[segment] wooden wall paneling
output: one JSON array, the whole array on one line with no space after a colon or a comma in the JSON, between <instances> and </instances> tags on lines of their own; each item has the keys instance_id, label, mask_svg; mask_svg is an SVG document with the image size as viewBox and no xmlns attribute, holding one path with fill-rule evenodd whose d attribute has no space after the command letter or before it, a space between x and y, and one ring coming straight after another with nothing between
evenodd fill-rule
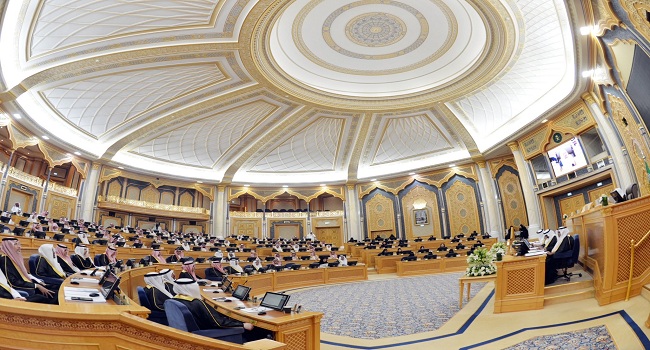
<instances>
[{"instance_id":1,"label":"wooden wall paneling","mask_svg":"<svg viewBox=\"0 0 650 350\"><path fill-rule=\"evenodd\" d=\"M449 219L449 227L451 236L461 233L468 234L475 230L481 233L480 219L478 209L478 202L476 196L475 187L457 179L450 186L446 188L445 195L447 211L447 215Z\"/></svg>"},{"instance_id":2,"label":"wooden wall paneling","mask_svg":"<svg viewBox=\"0 0 650 350\"><path fill-rule=\"evenodd\" d=\"M383 237L388 237L395 234L396 230L395 229L394 211L393 200L380 191L378 191L374 197L367 201L365 205L366 217L366 222L369 236L373 238L379 235Z\"/></svg>"},{"instance_id":3,"label":"wooden wall paneling","mask_svg":"<svg viewBox=\"0 0 650 350\"><path fill-rule=\"evenodd\" d=\"M497 172L497 181L504 215L505 225L507 227L511 226L518 227L521 223L528 227L528 221L525 203L518 174L516 174L509 166L504 166Z\"/></svg>"},{"instance_id":4,"label":"wooden wall paneling","mask_svg":"<svg viewBox=\"0 0 650 350\"><path fill-rule=\"evenodd\" d=\"M432 235L438 238L442 238L442 228L439 213L438 197L437 192L430 190L423 186L415 186L401 199L405 234L407 239L412 240L418 237L428 237ZM428 217L428 223L421 225L415 224L415 211L417 207L420 210L426 210Z\"/></svg>"}]
</instances>

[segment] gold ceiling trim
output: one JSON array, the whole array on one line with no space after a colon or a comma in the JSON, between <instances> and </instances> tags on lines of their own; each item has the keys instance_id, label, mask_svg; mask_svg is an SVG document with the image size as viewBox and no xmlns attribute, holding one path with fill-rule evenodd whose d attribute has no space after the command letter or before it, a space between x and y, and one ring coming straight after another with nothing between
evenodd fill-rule
<instances>
[{"instance_id":1,"label":"gold ceiling trim","mask_svg":"<svg viewBox=\"0 0 650 350\"><path fill-rule=\"evenodd\" d=\"M630 20L634 26L638 31L644 37L646 41L650 42L650 24L646 19L646 13L650 11L650 3L646 0L621 0L620 3L621 5L627 13Z\"/></svg>"},{"instance_id":2,"label":"gold ceiling trim","mask_svg":"<svg viewBox=\"0 0 650 350\"><path fill-rule=\"evenodd\" d=\"M392 194L397 195L404 189L411 184L416 181L428 184L440 188L452 178L457 175L470 179L471 179L478 183L478 175L473 165L463 165L451 169L447 169L406 178L402 182L398 179L391 179L390 182L396 182L399 184L393 187L385 185L382 181L378 181L366 183L362 183L358 185L359 191L358 198L361 199L376 189L381 189Z\"/></svg>"},{"instance_id":3,"label":"gold ceiling trim","mask_svg":"<svg viewBox=\"0 0 650 350\"><path fill-rule=\"evenodd\" d=\"M324 194L329 194L344 201L345 201L345 189L344 185L339 187L331 187L312 189L308 190L310 194L301 193L301 189L293 189L283 188L278 190L266 188L260 188L256 189L249 187L228 187L228 201L238 198L242 195L247 194L264 203L268 202L268 201L286 193L303 200L308 203L312 200ZM258 193L262 191L268 192L273 191L272 193L266 195Z\"/></svg>"},{"instance_id":4,"label":"gold ceiling trim","mask_svg":"<svg viewBox=\"0 0 650 350\"><path fill-rule=\"evenodd\" d=\"M274 62L268 47L271 30L276 20L291 2L280 0L262 0L256 4L256 11L252 11L247 20L253 28L248 35L253 38L250 48L244 47L242 51L242 61L247 70L255 75L257 81L270 88L281 90L280 94L288 94L305 101L305 103L319 105L337 109L382 111L415 108L460 97L467 93L484 87L504 70L510 62L510 58L520 51L515 39L515 26L521 18L517 15L513 18L507 8L501 1L491 0L469 0L468 2L478 12L485 24L487 31L487 48L479 60L479 63L457 78L431 91L405 95L395 99L379 98L361 99L357 97L348 97L326 92L312 88L286 75ZM250 53L245 51L251 49Z\"/></svg>"},{"instance_id":5,"label":"gold ceiling trim","mask_svg":"<svg viewBox=\"0 0 650 350\"><path fill-rule=\"evenodd\" d=\"M514 158L510 157L505 157L507 158L495 159L491 160L488 162L489 164L491 175L493 179L496 179L496 176L499 170L504 166L509 166L515 170L519 171L514 160Z\"/></svg>"},{"instance_id":6,"label":"gold ceiling trim","mask_svg":"<svg viewBox=\"0 0 650 350\"><path fill-rule=\"evenodd\" d=\"M12 148L15 150L19 148L24 148L30 146L36 145L39 143L39 139L28 132L21 126L15 123L11 123L6 126L9 132L9 137L12 143Z\"/></svg>"},{"instance_id":7,"label":"gold ceiling trim","mask_svg":"<svg viewBox=\"0 0 650 350\"><path fill-rule=\"evenodd\" d=\"M47 145L43 142L38 142L37 146L41 151L44 155L45 159L48 163L51 168L72 162L73 157L71 155L55 149L51 145Z\"/></svg>"},{"instance_id":8,"label":"gold ceiling trim","mask_svg":"<svg viewBox=\"0 0 650 350\"><path fill-rule=\"evenodd\" d=\"M215 195L214 185L193 183L164 178L160 178L126 171L106 166L102 166L98 183L102 183L120 177L127 179L140 181L148 183L156 189L162 186L167 186L188 189L194 189L214 201Z\"/></svg>"}]
</instances>

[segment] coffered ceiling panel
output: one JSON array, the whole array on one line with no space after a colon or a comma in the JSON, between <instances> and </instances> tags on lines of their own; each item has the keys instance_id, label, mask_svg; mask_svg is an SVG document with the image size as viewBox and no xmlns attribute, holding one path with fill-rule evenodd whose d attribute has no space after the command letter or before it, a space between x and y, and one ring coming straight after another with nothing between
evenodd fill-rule
<instances>
[{"instance_id":1,"label":"coffered ceiling panel","mask_svg":"<svg viewBox=\"0 0 650 350\"><path fill-rule=\"evenodd\" d=\"M130 151L134 153L177 163L188 164L203 167L213 167L218 159L263 119L271 114L278 107L263 101L255 101L236 108L206 117L183 126L177 127L171 131L146 142Z\"/></svg>"},{"instance_id":2,"label":"coffered ceiling panel","mask_svg":"<svg viewBox=\"0 0 650 350\"><path fill-rule=\"evenodd\" d=\"M217 83L225 78L215 63L196 65L163 67L156 69L145 69L111 74L63 85L43 92L44 97L53 108L65 119L89 133L97 137L112 128L160 104L188 93Z\"/></svg>"},{"instance_id":3,"label":"coffered ceiling panel","mask_svg":"<svg viewBox=\"0 0 650 350\"><path fill-rule=\"evenodd\" d=\"M328 118L322 117L304 129L299 131L288 139L281 145L272 151L252 168L251 171L258 172L319 171L334 170L335 161L338 150L340 146L344 124L344 119Z\"/></svg>"},{"instance_id":4,"label":"coffered ceiling panel","mask_svg":"<svg viewBox=\"0 0 650 350\"><path fill-rule=\"evenodd\" d=\"M43 55L49 51L93 41L102 40L116 36L122 36L130 34L211 25L218 0L148 1L82 0L47 0L42 2L33 28L30 48L31 56Z\"/></svg>"},{"instance_id":5,"label":"coffered ceiling panel","mask_svg":"<svg viewBox=\"0 0 650 350\"><path fill-rule=\"evenodd\" d=\"M420 156L438 151L443 151L452 148L451 140L444 134L450 134L441 131L427 115L417 115L408 117L388 118L383 123L382 137L377 148L372 164L373 165L395 161L416 156Z\"/></svg>"},{"instance_id":6,"label":"coffered ceiling panel","mask_svg":"<svg viewBox=\"0 0 650 350\"><path fill-rule=\"evenodd\" d=\"M0 0L0 107L8 116L20 115L14 122L70 153L77 151L87 160L192 181L251 183L303 183L348 182L442 167L498 151L498 146L542 119L557 106L572 103L586 89L575 70L586 58L585 45L576 45L575 24L585 20L575 2L557 0L27 0Z\"/></svg>"}]
</instances>

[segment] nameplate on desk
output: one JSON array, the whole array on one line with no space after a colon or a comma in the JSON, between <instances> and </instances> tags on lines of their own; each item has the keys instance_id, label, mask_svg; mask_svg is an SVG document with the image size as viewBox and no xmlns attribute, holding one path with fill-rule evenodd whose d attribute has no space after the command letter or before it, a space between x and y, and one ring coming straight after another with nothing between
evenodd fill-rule
<instances>
[{"instance_id":1,"label":"nameplate on desk","mask_svg":"<svg viewBox=\"0 0 650 350\"><path fill-rule=\"evenodd\" d=\"M537 256L545 255L546 252L542 250L538 251L531 251L525 254L526 257Z\"/></svg>"}]
</instances>

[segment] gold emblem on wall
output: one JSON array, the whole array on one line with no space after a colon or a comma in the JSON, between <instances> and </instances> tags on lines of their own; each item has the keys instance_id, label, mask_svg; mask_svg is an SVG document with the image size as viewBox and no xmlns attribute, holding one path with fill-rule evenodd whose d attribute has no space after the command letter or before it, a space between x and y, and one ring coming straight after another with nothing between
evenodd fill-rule
<instances>
[{"instance_id":1,"label":"gold emblem on wall","mask_svg":"<svg viewBox=\"0 0 650 350\"><path fill-rule=\"evenodd\" d=\"M562 199L559 201L559 205L561 213L560 214L561 216L565 215L570 216L574 214L578 211L582 209L585 204L584 197L581 195L577 195Z\"/></svg>"},{"instance_id":2,"label":"gold emblem on wall","mask_svg":"<svg viewBox=\"0 0 650 350\"><path fill-rule=\"evenodd\" d=\"M379 193L366 203L366 220L370 237L374 237L378 234L372 232L377 232L383 236L387 236L395 233L394 216L393 201L387 197L380 193Z\"/></svg>"},{"instance_id":3,"label":"gold emblem on wall","mask_svg":"<svg viewBox=\"0 0 650 350\"><path fill-rule=\"evenodd\" d=\"M450 232L452 236L461 233L470 233L474 230L479 231L481 226L479 222L478 207L474 187L457 180L445 193Z\"/></svg>"}]
</instances>

